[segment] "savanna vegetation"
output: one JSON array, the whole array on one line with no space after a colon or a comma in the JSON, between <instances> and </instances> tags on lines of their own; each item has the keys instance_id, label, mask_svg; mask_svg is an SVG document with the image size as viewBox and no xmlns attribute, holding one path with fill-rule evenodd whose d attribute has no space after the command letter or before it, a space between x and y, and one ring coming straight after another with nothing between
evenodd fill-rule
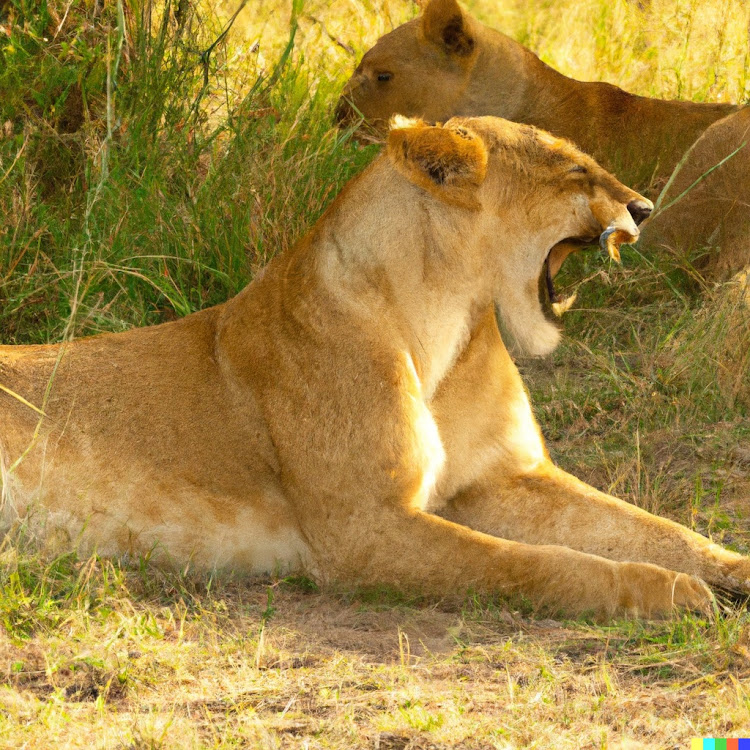
<instances>
[{"instance_id":1,"label":"savanna vegetation","mask_svg":"<svg viewBox=\"0 0 750 750\"><path fill-rule=\"evenodd\" d=\"M543 619L520 602L474 598L425 599L393 591L322 591L306 578L249 579L158 568L147 560L107 560L36 544L17 524L0 547L0 748L256 748L646 748L688 747L690 736L750 736L750 617L742 602L722 602L713 622L687 615L667 623L624 622L604 625ZM331 126L335 98L362 52L379 36L419 11L407 0L250 0L243 5L135 0L0 0L0 342L41 343L162 322L221 301L240 290L267 261L303 234L345 182L378 153ZM565 316L566 341L549 360L520 362L551 451L559 464L594 485L696 529L733 549L750 553L750 298L747 276L717 287L706 282L683 257L632 248L615 267L596 253L582 252L563 267L558 288L578 294L575 309ZM711 101L746 101L750 95L750 11L743 0L476 0L466 5L483 21L509 33L568 76L612 81L637 94Z\"/></svg>"}]
</instances>

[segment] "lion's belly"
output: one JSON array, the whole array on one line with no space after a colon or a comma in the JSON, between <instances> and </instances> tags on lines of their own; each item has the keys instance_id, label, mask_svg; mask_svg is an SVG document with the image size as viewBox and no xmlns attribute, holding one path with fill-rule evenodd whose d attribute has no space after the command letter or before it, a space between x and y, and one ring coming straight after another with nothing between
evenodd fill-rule
<instances>
[{"instance_id":1,"label":"lion's belly","mask_svg":"<svg viewBox=\"0 0 750 750\"><path fill-rule=\"evenodd\" d=\"M72 544L87 552L95 550L104 555L148 556L177 564L191 563L203 569L230 568L256 573L309 568L310 555L291 507L270 475L260 475L238 494L235 481L233 491L224 493L216 477L182 477L169 470L134 466L114 461L105 467L95 455L72 454L49 438L41 440L12 472L6 449L3 491L5 495L4 526L18 517L30 519L32 528L46 540L59 540L64 549Z\"/></svg>"}]
</instances>

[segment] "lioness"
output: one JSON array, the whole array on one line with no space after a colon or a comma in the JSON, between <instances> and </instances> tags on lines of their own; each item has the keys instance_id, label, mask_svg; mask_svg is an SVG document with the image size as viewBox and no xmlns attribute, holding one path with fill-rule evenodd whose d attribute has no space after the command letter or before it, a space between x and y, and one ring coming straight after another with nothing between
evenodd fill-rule
<instances>
[{"instance_id":1,"label":"lioness","mask_svg":"<svg viewBox=\"0 0 750 750\"><path fill-rule=\"evenodd\" d=\"M111 554L155 550L175 561L256 571L302 567L320 580L413 587L438 594L468 589L523 594L539 605L601 615L666 615L674 606L707 609L712 597L704 582L750 592L750 560L727 551L688 529L596 491L555 467L548 456L524 387L496 327L494 301L516 346L534 355L554 349L560 333L544 316L539 295L550 250L562 241L600 239L612 254L639 233L630 211L641 217L651 205L566 142L533 128L493 118L454 118L441 127L406 120L390 132L386 152L346 187L309 233L290 251L280 255L241 293L226 303L164 325L50 346L0 347L0 438L7 514L42 506L46 522Z\"/></svg>"},{"instance_id":2,"label":"lioness","mask_svg":"<svg viewBox=\"0 0 750 750\"><path fill-rule=\"evenodd\" d=\"M693 145L671 183L660 198L661 210L644 225L641 242L647 246L664 245L682 255L691 248L704 252L695 262L702 275L714 279L726 279L750 265L750 107L745 107L710 126Z\"/></svg>"},{"instance_id":3,"label":"lioness","mask_svg":"<svg viewBox=\"0 0 750 750\"><path fill-rule=\"evenodd\" d=\"M381 39L366 53L344 89L337 110L338 121L348 122L360 114L375 124L385 122L395 113L442 122L455 115L494 115L537 126L572 141L629 184L646 189L653 181L668 177L686 150L710 124L737 109L734 105L657 100L630 94L615 86L601 82L582 82L566 77L541 61L535 54L507 36L482 24L461 9L456 0L430 0L421 16L395 29Z\"/></svg>"}]
</instances>

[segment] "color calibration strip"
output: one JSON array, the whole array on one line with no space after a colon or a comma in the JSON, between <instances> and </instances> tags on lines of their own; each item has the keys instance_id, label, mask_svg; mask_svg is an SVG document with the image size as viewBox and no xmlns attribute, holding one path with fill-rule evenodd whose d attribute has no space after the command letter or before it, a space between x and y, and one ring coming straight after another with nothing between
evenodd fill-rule
<instances>
[{"instance_id":1,"label":"color calibration strip","mask_svg":"<svg viewBox=\"0 0 750 750\"><path fill-rule=\"evenodd\" d=\"M750 750L750 739L744 738L692 738L691 743L691 750Z\"/></svg>"}]
</instances>

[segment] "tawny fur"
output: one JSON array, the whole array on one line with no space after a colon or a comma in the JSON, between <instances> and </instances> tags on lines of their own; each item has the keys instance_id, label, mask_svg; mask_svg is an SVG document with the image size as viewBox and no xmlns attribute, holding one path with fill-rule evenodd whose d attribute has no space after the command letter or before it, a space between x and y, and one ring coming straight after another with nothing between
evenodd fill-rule
<instances>
[{"instance_id":1,"label":"tawny fur","mask_svg":"<svg viewBox=\"0 0 750 750\"><path fill-rule=\"evenodd\" d=\"M160 559L253 571L301 568L321 580L402 586L440 594L467 590L523 594L537 604L600 615L662 616L676 607L709 608L711 595L702 581L750 592L750 562L675 524L596 491L554 467L548 456L521 380L496 328L494 303L517 347L538 355L554 349L559 335L542 313L536 289L546 255L554 245L570 237L594 237L610 226L631 240L639 234L626 205L640 198L572 146L528 127L492 118L456 119L439 128L411 122L394 133L384 154L347 186L305 238L277 258L245 290L227 303L164 325L52 346L0 347L0 384L45 412L44 417L5 391L0 391L0 447L6 516L108 554L151 552Z\"/></svg>"},{"instance_id":2,"label":"tawny fur","mask_svg":"<svg viewBox=\"0 0 750 750\"><path fill-rule=\"evenodd\" d=\"M750 265L750 106L712 124L691 148L669 187L660 198L663 209L647 220L642 229L642 244L649 246L664 245L679 256L692 249L699 254L694 265L708 278L722 280Z\"/></svg>"}]
</instances>

